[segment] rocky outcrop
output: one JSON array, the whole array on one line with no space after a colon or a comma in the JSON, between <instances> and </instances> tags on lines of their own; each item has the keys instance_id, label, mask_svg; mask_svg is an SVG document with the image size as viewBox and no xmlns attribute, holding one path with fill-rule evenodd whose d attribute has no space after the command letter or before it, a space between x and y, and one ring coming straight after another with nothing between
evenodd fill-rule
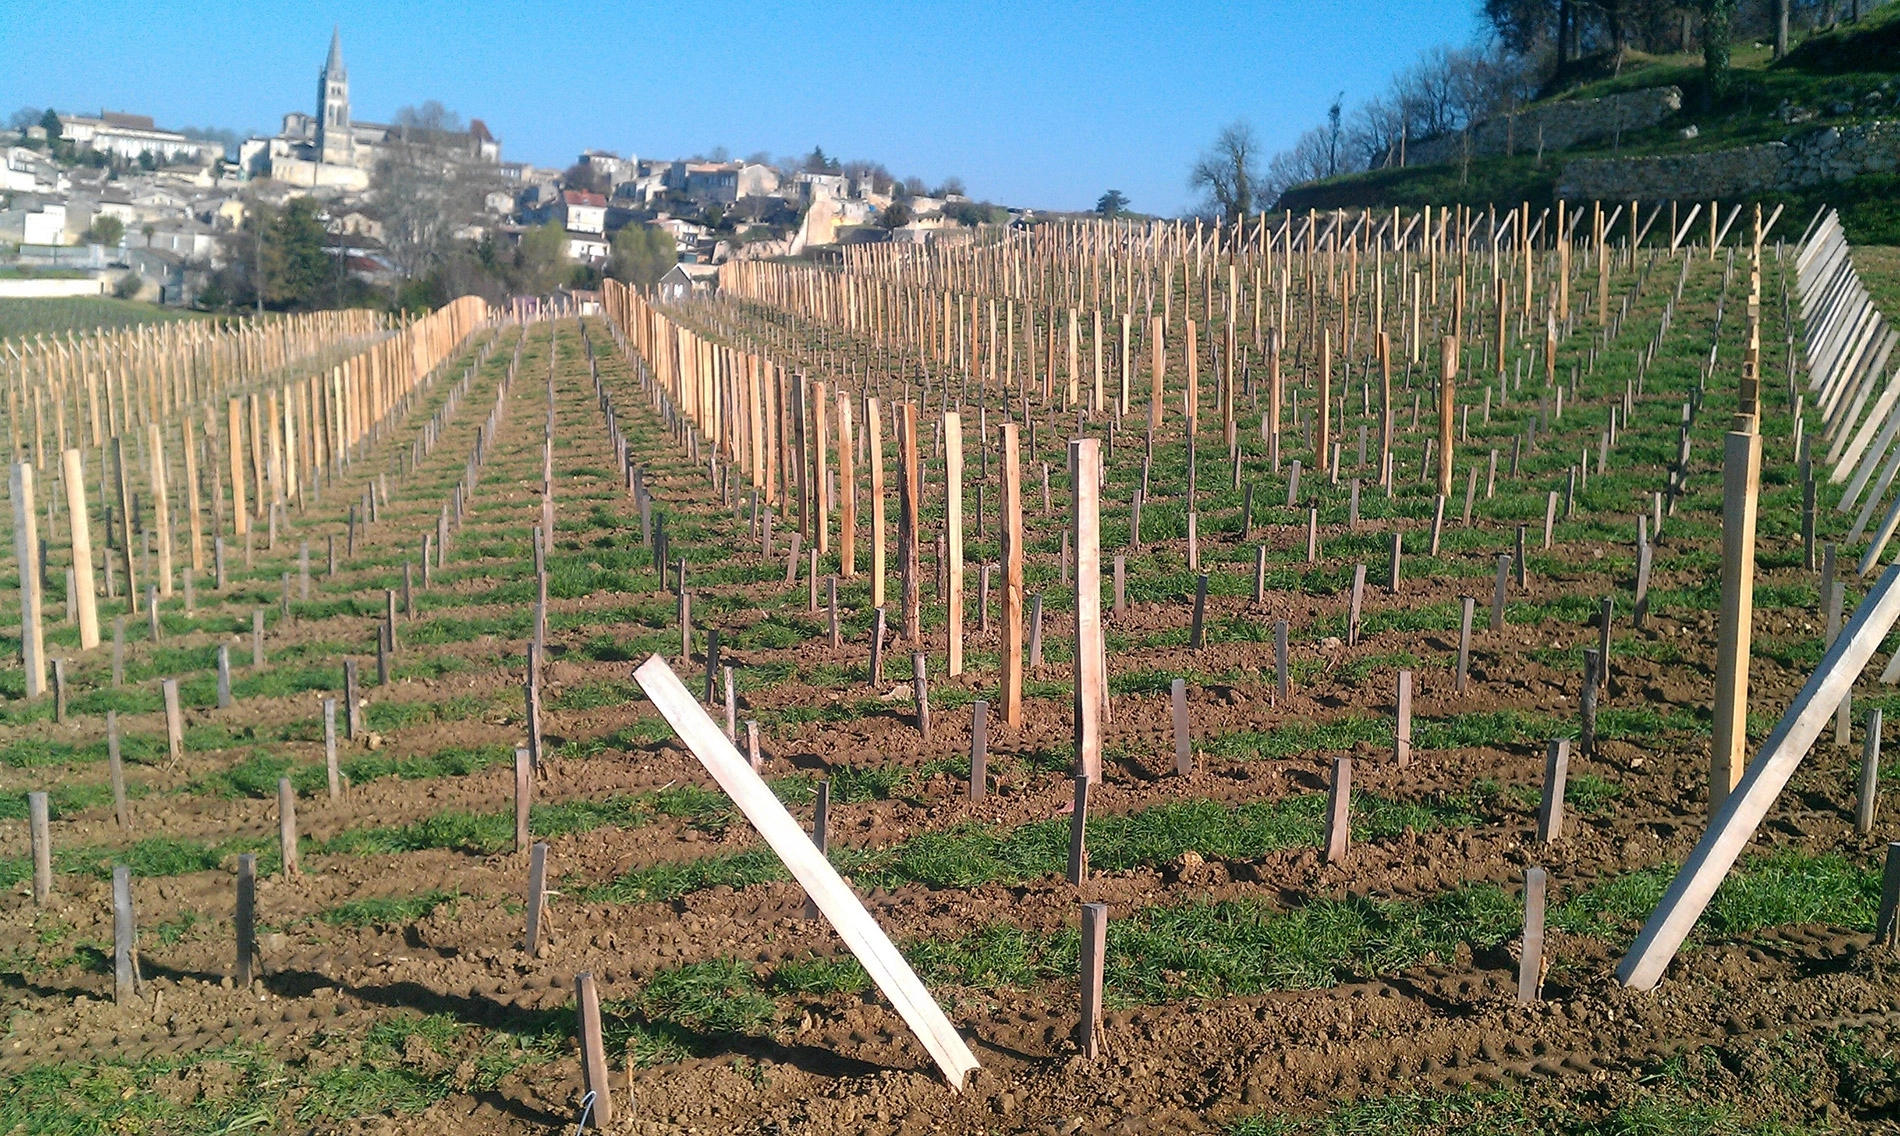
<instances>
[{"instance_id":1,"label":"rocky outcrop","mask_svg":"<svg viewBox=\"0 0 1900 1136\"><path fill-rule=\"evenodd\" d=\"M1722 198L1810 187L1869 173L1888 173L1900 168L1900 120L1879 120L1845 127L1829 127L1786 141L1694 154L1621 158L1579 159L1566 164L1557 182L1557 195L1573 199L1609 199Z\"/></svg>"},{"instance_id":2,"label":"rocky outcrop","mask_svg":"<svg viewBox=\"0 0 1900 1136\"><path fill-rule=\"evenodd\" d=\"M1535 152L1541 144L1544 151L1563 150L1586 143L1614 138L1618 133L1654 126L1682 108L1682 91L1672 85L1589 99L1564 100L1537 105L1517 113L1478 123L1469 130L1471 157ZM1422 165L1458 161L1464 154L1464 132L1411 143L1407 148L1406 165Z\"/></svg>"}]
</instances>

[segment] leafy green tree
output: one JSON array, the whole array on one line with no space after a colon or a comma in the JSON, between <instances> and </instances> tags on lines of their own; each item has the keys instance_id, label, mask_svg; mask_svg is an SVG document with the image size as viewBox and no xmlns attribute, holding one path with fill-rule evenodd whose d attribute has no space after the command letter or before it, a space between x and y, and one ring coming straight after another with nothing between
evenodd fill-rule
<instances>
[{"instance_id":1,"label":"leafy green tree","mask_svg":"<svg viewBox=\"0 0 1900 1136\"><path fill-rule=\"evenodd\" d=\"M621 228L613 237L610 257L606 267L606 275L627 284L652 286L677 262L678 255L672 233L658 227L635 223Z\"/></svg>"},{"instance_id":2,"label":"leafy green tree","mask_svg":"<svg viewBox=\"0 0 1900 1136\"><path fill-rule=\"evenodd\" d=\"M1119 216L1126 212L1130 203L1128 198L1118 189L1108 189L1098 200L1095 206L1095 212L1100 215L1111 218Z\"/></svg>"},{"instance_id":3,"label":"leafy green tree","mask_svg":"<svg viewBox=\"0 0 1900 1136\"><path fill-rule=\"evenodd\" d=\"M516 250L510 275L517 291L528 294L540 294L550 291L567 278L568 240L565 232L559 224L550 222L529 229L521 234Z\"/></svg>"},{"instance_id":4,"label":"leafy green tree","mask_svg":"<svg viewBox=\"0 0 1900 1136\"><path fill-rule=\"evenodd\" d=\"M903 200L892 200L894 201L879 214L878 222L885 230L894 230L910 223L912 216L909 206Z\"/></svg>"},{"instance_id":5,"label":"leafy green tree","mask_svg":"<svg viewBox=\"0 0 1900 1136\"><path fill-rule=\"evenodd\" d=\"M124 234L124 224L118 217L105 214L100 214L95 217L83 237L88 243L95 243L111 247L119 246Z\"/></svg>"},{"instance_id":6,"label":"leafy green tree","mask_svg":"<svg viewBox=\"0 0 1900 1136\"><path fill-rule=\"evenodd\" d=\"M336 268L325 248L326 234L314 198L299 197L291 200L264 227L260 263L262 274L264 303L279 308L308 308L319 305Z\"/></svg>"},{"instance_id":7,"label":"leafy green tree","mask_svg":"<svg viewBox=\"0 0 1900 1136\"><path fill-rule=\"evenodd\" d=\"M1712 108L1724 100L1728 94L1732 76L1730 64L1732 40L1731 22L1737 8L1737 0L1702 0L1703 20L1704 89L1703 100L1706 108Z\"/></svg>"},{"instance_id":8,"label":"leafy green tree","mask_svg":"<svg viewBox=\"0 0 1900 1136\"><path fill-rule=\"evenodd\" d=\"M53 108L47 108L40 118L40 125L45 129L49 141L57 140L60 136L62 128L58 114Z\"/></svg>"}]
</instances>

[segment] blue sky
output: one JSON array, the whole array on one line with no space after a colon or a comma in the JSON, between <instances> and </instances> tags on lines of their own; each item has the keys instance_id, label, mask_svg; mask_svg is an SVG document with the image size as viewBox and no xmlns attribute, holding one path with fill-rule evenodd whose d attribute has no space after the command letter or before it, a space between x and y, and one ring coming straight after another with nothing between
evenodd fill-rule
<instances>
[{"instance_id":1,"label":"blue sky","mask_svg":"<svg viewBox=\"0 0 1900 1136\"><path fill-rule=\"evenodd\" d=\"M881 160L898 176L962 177L974 196L1042 208L1088 208L1106 187L1120 188L1139 210L1169 213L1191 206L1186 168L1224 122L1246 116L1274 150L1320 119L1335 92L1363 99L1433 43L1471 41L1477 29L1475 0L1408 0L1400 3L986 4L648 4L509 5L337 0L327 4L92 0L61 5L20 0L0 22L0 114L24 105L150 113L164 126L207 125L274 132L285 110L311 110L332 24L340 24L355 117L386 122L397 107L434 97L467 117L481 117L503 141L505 157L564 167L586 146L667 158L724 146L735 155L805 153L816 143L835 156Z\"/></svg>"}]
</instances>

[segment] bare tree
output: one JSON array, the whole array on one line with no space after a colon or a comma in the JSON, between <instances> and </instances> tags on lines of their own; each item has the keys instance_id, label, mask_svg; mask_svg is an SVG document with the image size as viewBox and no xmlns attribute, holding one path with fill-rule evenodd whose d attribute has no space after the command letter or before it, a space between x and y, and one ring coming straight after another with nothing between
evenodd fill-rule
<instances>
[{"instance_id":1,"label":"bare tree","mask_svg":"<svg viewBox=\"0 0 1900 1136\"><path fill-rule=\"evenodd\" d=\"M1203 192L1210 210L1226 217L1244 217L1255 211L1258 139L1251 125L1243 118L1229 124L1220 131L1212 145L1190 168L1189 187Z\"/></svg>"},{"instance_id":2,"label":"bare tree","mask_svg":"<svg viewBox=\"0 0 1900 1136\"><path fill-rule=\"evenodd\" d=\"M371 190L383 224L383 238L392 264L405 279L425 279L443 263L460 219L471 213L481 185L472 175L459 144L467 131L458 115L431 99L420 107L403 107L396 116L397 129L385 142L382 157L373 173Z\"/></svg>"}]
</instances>

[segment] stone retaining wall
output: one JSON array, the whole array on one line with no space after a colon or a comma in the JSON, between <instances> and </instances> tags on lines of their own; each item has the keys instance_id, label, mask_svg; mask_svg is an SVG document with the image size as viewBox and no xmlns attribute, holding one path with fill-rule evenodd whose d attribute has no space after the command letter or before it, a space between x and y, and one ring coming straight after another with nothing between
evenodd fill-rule
<instances>
[{"instance_id":1,"label":"stone retaining wall","mask_svg":"<svg viewBox=\"0 0 1900 1136\"><path fill-rule=\"evenodd\" d=\"M1578 159L1565 164L1557 184L1557 195L1571 199L1608 199L1727 198L1810 187L1869 173L1888 173L1900 168L1900 120L1883 120L1840 128L1832 127L1812 132L1788 142L1775 142L1719 151L1671 156Z\"/></svg>"}]
</instances>

